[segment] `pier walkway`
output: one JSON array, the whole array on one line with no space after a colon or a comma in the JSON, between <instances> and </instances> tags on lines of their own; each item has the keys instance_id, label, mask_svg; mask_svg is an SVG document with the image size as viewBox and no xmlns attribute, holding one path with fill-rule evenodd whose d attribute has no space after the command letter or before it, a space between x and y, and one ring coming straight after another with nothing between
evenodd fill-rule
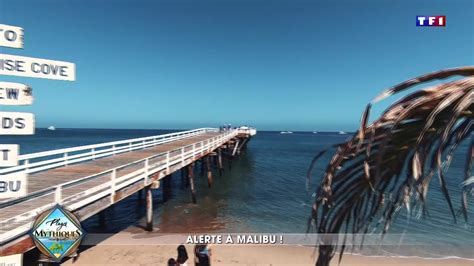
<instances>
[{"instance_id":1,"label":"pier walkway","mask_svg":"<svg viewBox=\"0 0 474 266\"><path fill-rule=\"evenodd\" d=\"M35 246L28 234L34 220L39 213L59 204L74 213L82 221L98 213L117 202L143 189L146 195L144 203L147 209L147 228L152 229L152 190L160 187L160 180L165 181L168 176L181 169L188 169L186 181L190 188L192 199L195 203L194 184L192 170L195 161L201 160L203 164L207 164L209 185L212 185L212 175L209 157L214 156L220 169L222 169L222 155L226 154L231 157L243 149L250 138L257 132L253 129L245 128L222 131L211 128L202 128L193 130L135 139L120 141L20 155L20 166L0 169L0 175L22 172L27 174L27 195L17 198L0 200L0 256L23 253ZM165 189L168 182L164 182Z\"/></svg>"}]
</instances>

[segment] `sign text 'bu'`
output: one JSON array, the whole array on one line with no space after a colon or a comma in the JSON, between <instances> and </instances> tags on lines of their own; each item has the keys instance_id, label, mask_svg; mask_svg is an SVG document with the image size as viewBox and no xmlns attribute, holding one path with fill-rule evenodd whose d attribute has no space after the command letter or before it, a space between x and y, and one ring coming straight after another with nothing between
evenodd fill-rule
<instances>
[{"instance_id":1,"label":"sign text 'bu'","mask_svg":"<svg viewBox=\"0 0 474 266\"><path fill-rule=\"evenodd\" d=\"M6 82L0 82L0 105L31 105L33 102L32 90L29 86L22 84L18 83Z\"/></svg>"},{"instance_id":2,"label":"sign text 'bu'","mask_svg":"<svg viewBox=\"0 0 474 266\"><path fill-rule=\"evenodd\" d=\"M11 112L0 112L0 135L33 135L35 130L35 121L33 113Z\"/></svg>"},{"instance_id":3,"label":"sign text 'bu'","mask_svg":"<svg viewBox=\"0 0 474 266\"><path fill-rule=\"evenodd\" d=\"M23 48L23 29L20 27L12 26L8 25L0 24L0 46L14 48Z\"/></svg>"},{"instance_id":4,"label":"sign text 'bu'","mask_svg":"<svg viewBox=\"0 0 474 266\"><path fill-rule=\"evenodd\" d=\"M0 175L0 198L8 198L19 197L23 196L27 194L27 175L23 172L20 172L12 174L4 175Z\"/></svg>"},{"instance_id":5,"label":"sign text 'bu'","mask_svg":"<svg viewBox=\"0 0 474 266\"><path fill-rule=\"evenodd\" d=\"M74 63L44 59L3 54L0 54L0 75L9 75L27 77L60 80L75 81L75 65Z\"/></svg>"}]
</instances>

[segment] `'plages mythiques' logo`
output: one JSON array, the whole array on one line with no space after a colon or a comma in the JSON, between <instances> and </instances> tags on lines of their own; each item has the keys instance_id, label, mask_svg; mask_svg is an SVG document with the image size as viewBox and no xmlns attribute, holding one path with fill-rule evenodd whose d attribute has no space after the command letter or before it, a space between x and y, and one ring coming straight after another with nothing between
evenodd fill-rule
<instances>
[{"instance_id":1,"label":"'plages mythiques' logo","mask_svg":"<svg viewBox=\"0 0 474 266\"><path fill-rule=\"evenodd\" d=\"M78 247L85 233L80 224L79 220L70 212L57 205L52 209L44 212L37 217L33 225L33 229L31 230L30 234L39 250L46 255L58 262L63 258L72 254Z\"/></svg>"}]
</instances>

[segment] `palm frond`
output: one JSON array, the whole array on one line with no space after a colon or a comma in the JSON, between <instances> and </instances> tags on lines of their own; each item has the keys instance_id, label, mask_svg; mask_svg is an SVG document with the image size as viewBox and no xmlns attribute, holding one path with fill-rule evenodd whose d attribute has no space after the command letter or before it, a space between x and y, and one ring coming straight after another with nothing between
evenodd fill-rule
<instances>
[{"instance_id":1,"label":"palm frond","mask_svg":"<svg viewBox=\"0 0 474 266\"><path fill-rule=\"evenodd\" d=\"M421 208L423 214L427 213L426 204L428 187L432 178L436 175L439 179L440 187L452 216L456 221L456 215L446 183L445 171L449 167L454 152L461 142L471 137L473 126L473 116L474 67L462 67L435 72L403 82L385 91L368 104L362 116L360 127L351 139L337 146L336 151L328 165L316 193L316 197L312 212L312 223L318 233L328 234L365 232L379 224L383 225L383 235L388 229L399 209L405 207L408 213L417 206ZM459 79L416 91L389 106L374 122L368 124L370 111L373 104L389 96L421 83L439 79L444 79L457 75L464 76ZM473 155L472 140L466 158L464 181L465 190L462 196L462 213L467 221L467 201L468 189L472 189L474 181L470 173ZM333 238L320 244L317 265L328 265L336 252L338 239ZM312 169L325 150L316 156L311 165ZM344 243L341 247L341 259L345 247ZM311 168L308 172L308 180L311 176Z\"/></svg>"}]
</instances>

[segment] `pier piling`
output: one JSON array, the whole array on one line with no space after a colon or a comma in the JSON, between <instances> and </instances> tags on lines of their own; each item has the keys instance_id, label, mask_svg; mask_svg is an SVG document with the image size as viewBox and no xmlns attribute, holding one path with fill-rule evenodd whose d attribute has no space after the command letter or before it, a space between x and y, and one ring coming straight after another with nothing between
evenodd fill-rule
<instances>
[{"instance_id":1,"label":"pier piling","mask_svg":"<svg viewBox=\"0 0 474 266\"><path fill-rule=\"evenodd\" d=\"M220 176L222 176L223 170L222 157L222 153L221 148L218 148L217 152L218 158L218 164L219 172Z\"/></svg>"},{"instance_id":2,"label":"pier piling","mask_svg":"<svg viewBox=\"0 0 474 266\"><path fill-rule=\"evenodd\" d=\"M203 176L204 176L205 170L205 161L204 163L205 158L201 158L200 163L201 168L200 169L200 175Z\"/></svg>"},{"instance_id":3,"label":"pier piling","mask_svg":"<svg viewBox=\"0 0 474 266\"><path fill-rule=\"evenodd\" d=\"M181 168L180 172L181 182L181 189L183 189L187 187L188 185L186 170L185 168Z\"/></svg>"},{"instance_id":4,"label":"pier piling","mask_svg":"<svg viewBox=\"0 0 474 266\"><path fill-rule=\"evenodd\" d=\"M153 197L152 193L151 186L147 186L146 188L145 186L146 202L146 230L148 231L152 231L153 229Z\"/></svg>"},{"instance_id":5,"label":"pier piling","mask_svg":"<svg viewBox=\"0 0 474 266\"><path fill-rule=\"evenodd\" d=\"M192 199L192 203L195 204L196 204L197 201L196 200L195 190L194 181L194 172L192 171L194 167L194 163L190 163L192 164L188 165L188 178L190 186L190 190Z\"/></svg>"},{"instance_id":6,"label":"pier piling","mask_svg":"<svg viewBox=\"0 0 474 266\"><path fill-rule=\"evenodd\" d=\"M208 156L206 156L206 160L207 174L208 186L209 188L212 187L212 181L213 183L212 176L212 170L210 162L210 157Z\"/></svg>"}]
</instances>

